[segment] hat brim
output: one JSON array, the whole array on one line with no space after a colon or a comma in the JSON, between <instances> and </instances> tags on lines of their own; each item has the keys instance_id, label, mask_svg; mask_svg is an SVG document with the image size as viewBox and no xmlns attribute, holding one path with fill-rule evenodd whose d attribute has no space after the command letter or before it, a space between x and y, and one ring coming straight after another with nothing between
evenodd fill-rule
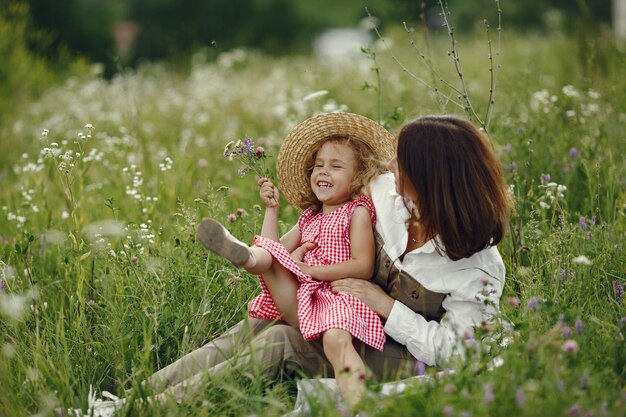
<instances>
[{"instance_id":1,"label":"hat brim","mask_svg":"<svg viewBox=\"0 0 626 417\"><path fill-rule=\"evenodd\" d=\"M347 135L363 142L370 148L374 156L384 161L390 159L395 155L396 147L396 138L381 125L366 117L352 113L338 112L320 114L306 120L295 127L287 136L283 142L279 151L276 164L278 183L279 188L282 194L292 206L300 211L304 210L303 191L310 187L309 180L306 170L306 164L317 144L330 136L337 135Z\"/></svg>"}]
</instances>

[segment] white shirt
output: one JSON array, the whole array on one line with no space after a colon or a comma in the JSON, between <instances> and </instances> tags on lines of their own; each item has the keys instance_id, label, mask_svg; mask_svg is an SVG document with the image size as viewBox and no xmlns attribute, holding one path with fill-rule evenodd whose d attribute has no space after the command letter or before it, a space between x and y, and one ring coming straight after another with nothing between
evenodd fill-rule
<instances>
[{"instance_id":1,"label":"white shirt","mask_svg":"<svg viewBox=\"0 0 626 417\"><path fill-rule=\"evenodd\" d=\"M442 305L446 312L440 323L433 321L426 321L423 316L396 300L384 326L385 332L396 341L406 346L413 356L429 365L434 365L455 355L463 353L463 345L460 341L465 332L472 332L474 326L478 326L484 321L488 321L497 312L505 278L505 268L501 257L496 247L485 249L469 257L454 261L437 252L434 239L428 242L421 247L408 253L400 261L400 257L407 247L408 237L406 222L410 215L403 202L403 198L396 193L394 175L390 173L377 176L370 184L371 195L376 211L376 229L384 241L384 250L394 262L397 268L406 272L428 290L449 295L444 298ZM488 280L487 286L482 283L486 276Z\"/></svg>"}]
</instances>

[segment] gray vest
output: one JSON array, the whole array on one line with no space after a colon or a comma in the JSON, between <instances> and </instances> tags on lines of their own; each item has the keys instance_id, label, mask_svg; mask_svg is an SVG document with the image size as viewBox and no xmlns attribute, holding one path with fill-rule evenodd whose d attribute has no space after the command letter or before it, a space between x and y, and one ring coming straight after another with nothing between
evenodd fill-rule
<instances>
[{"instance_id":1,"label":"gray vest","mask_svg":"<svg viewBox=\"0 0 626 417\"><path fill-rule=\"evenodd\" d=\"M446 312L442 305L442 301L448 295L429 291L408 274L404 271L400 272L394 264L392 260L383 249L383 243L382 239L378 233L376 233L376 245L375 268L372 282L377 284L389 295L396 300L407 306L417 313L421 314L427 321L434 320L438 322Z\"/></svg>"}]
</instances>

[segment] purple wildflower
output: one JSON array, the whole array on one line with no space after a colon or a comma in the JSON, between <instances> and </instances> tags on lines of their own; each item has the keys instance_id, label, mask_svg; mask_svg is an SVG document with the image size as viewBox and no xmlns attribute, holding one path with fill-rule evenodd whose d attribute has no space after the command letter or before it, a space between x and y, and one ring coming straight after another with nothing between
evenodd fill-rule
<instances>
[{"instance_id":1,"label":"purple wildflower","mask_svg":"<svg viewBox=\"0 0 626 417\"><path fill-rule=\"evenodd\" d=\"M516 390L516 394L515 396L517 404L520 405L524 403L525 401L525 393L523 389L524 388L519 388Z\"/></svg>"},{"instance_id":2,"label":"purple wildflower","mask_svg":"<svg viewBox=\"0 0 626 417\"><path fill-rule=\"evenodd\" d=\"M415 361L414 368L415 374L419 376L422 375L423 375L426 373L427 365L423 362L417 359Z\"/></svg>"},{"instance_id":3,"label":"purple wildflower","mask_svg":"<svg viewBox=\"0 0 626 417\"><path fill-rule=\"evenodd\" d=\"M576 148L572 147L569 152L570 157L572 160L576 158L578 156L578 152Z\"/></svg>"},{"instance_id":4,"label":"purple wildflower","mask_svg":"<svg viewBox=\"0 0 626 417\"><path fill-rule=\"evenodd\" d=\"M93 299L89 299L88 302L89 305L91 306L95 305L95 301Z\"/></svg>"},{"instance_id":5,"label":"purple wildflower","mask_svg":"<svg viewBox=\"0 0 626 417\"><path fill-rule=\"evenodd\" d=\"M551 178L550 174L544 174L542 173L540 177L540 180L542 184L546 184L550 182Z\"/></svg>"},{"instance_id":6,"label":"purple wildflower","mask_svg":"<svg viewBox=\"0 0 626 417\"><path fill-rule=\"evenodd\" d=\"M443 415L446 417L452 417L454 413L454 408L451 406L450 405L446 405L443 410Z\"/></svg>"},{"instance_id":7,"label":"purple wildflower","mask_svg":"<svg viewBox=\"0 0 626 417\"><path fill-rule=\"evenodd\" d=\"M233 223L231 222L235 222L237 219L237 218L236 214L232 213L227 216L227 221Z\"/></svg>"},{"instance_id":8,"label":"purple wildflower","mask_svg":"<svg viewBox=\"0 0 626 417\"><path fill-rule=\"evenodd\" d=\"M4 281L2 280L0 280L0 291L3 291L6 287L6 285Z\"/></svg>"},{"instance_id":9,"label":"purple wildflower","mask_svg":"<svg viewBox=\"0 0 626 417\"><path fill-rule=\"evenodd\" d=\"M559 392L563 392L565 387L564 385L564 381L562 380L558 380L556 384L556 388Z\"/></svg>"},{"instance_id":10,"label":"purple wildflower","mask_svg":"<svg viewBox=\"0 0 626 417\"><path fill-rule=\"evenodd\" d=\"M561 280L563 283L566 279L566 270L562 269L561 272Z\"/></svg>"},{"instance_id":11,"label":"purple wildflower","mask_svg":"<svg viewBox=\"0 0 626 417\"><path fill-rule=\"evenodd\" d=\"M254 154L258 157L256 158L261 158L264 154L265 151L263 147L262 146L258 146L256 149L256 153Z\"/></svg>"},{"instance_id":12,"label":"purple wildflower","mask_svg":"<svg viewBox=\"0 0 626 417\"><path fill-rule=\"evenodd\" d=\"M563 338L567 339L571 338L572 334L572 329L570 328L571 327L565 326L561 328L561 333Z\"/></svg>"},{"instance_id":13,"label":"purple wildflower","mask_svg":"<svg viewBox=\"0 0 626 417\"><path fill-rule=\"evenodd\" d=\"M528 311L533 310L535 310L539 308L539 304L541 301L540 297L536 296L534 296L528 301L527 305L527 309Z\"/></svg>"},{"instance_id":14,"label":"purple wildflower","mask_svg":"<svg viewBox=\"0 0 626 417\"><path fill-rule=\"evenodd\" d=\"M579 218L579 226L584 230L587 226L587 218L584 216L583 216Z\"/></svg>"},{"instance_id":15,"label":"purple wildflower","mask_svg":"<svg viewBox=\"0 0 626 417\"><path fill-rule=\"evenodd\" d=\"M581 335L582 333L583 323L579 318L575 323L575 328L578 335Z\"/></svg>"},{"instance_id":16,"label":"purple wildflower","mask_svg":"<svg viewBox=\"0 0 626 417\"><path fill-rule=\"evenodd\" d=\"M484 399L485 404L489 404L493 402L494 400L494 396L493 387L490 383L485 386L485 390Z\"/></svg>"},{"instance_id":17,"label":"purple wildflower","mask_svg":"<svg viewBox=\"0 0 626 417\"><path fill-rule=\"evenodd\" d=\"M465 410L463 411L459 414L459 417L470 417L470 415L471 415L469 411Z\"/></svg>"},{"instance_id":18,"label":"purple wildflower","mask_svg":"<svg viewBox=\"0 0 626 417\"><path fill-rule=\"evenodd\" d=\"M255 153L255 149L253 148L254 144L254 141L250 138L245 138L242 142L243 148L242 146L242 150L248 153Z\"/></svg>"},{"instance_id":19,"label":"purple wildflower","mask_svg":"<svg viewBox=\"0 0 626 417\"><path fill-rule=\"evenodd\" d=\"M623 287L621 283L619 281L615 280L614 283L614 288L617 302L618 301L619 302L623 299L624 295Z\"/></svg>"},{"instance_id":20,"label":"purple wildflower","mask_svg":"<svg viewBox=\"0 0 626 417\"><path fill-rule=\"evenodd\" d=\"M576 404L575 404L570 407L569 412L572 415L578 415L580 410L580 407Z\"/></svg>"},{"instance_id":21,"label":"purple wildflower","mask_svg":"<svg viewBox=\"0 0 626 417\"><path fill-rule=\"evenodd\" d=\"M595 215L591 217L590 222L591 225L595 225L596 223L596 217Z\"/></svg>"}]
</instances>

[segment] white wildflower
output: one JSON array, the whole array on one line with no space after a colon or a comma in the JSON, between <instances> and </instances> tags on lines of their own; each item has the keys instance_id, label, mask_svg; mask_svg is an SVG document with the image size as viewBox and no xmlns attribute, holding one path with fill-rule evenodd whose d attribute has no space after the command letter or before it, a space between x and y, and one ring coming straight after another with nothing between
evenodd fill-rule
<instances>
[{"instance_id":1,"label":"white wildflower","mask_svg":"<svg viewBox=\"0 0 626 417\"><path fill-rule=\"evenodd\" d=\"M10 359L14 357L16 353L16 350L13 344L7 342L3 345L2 350L3 355L7 358Z\"/></svg>"},{"instance_id":2,"label":"white wildflower","mask_svg":"<svg viewBox=\"0 0 626 417\"><path fill-rule=\"evenodd\" d=\"M578 91L574 86L570 85L567 85L562 88L562 90L563 94L569 97L577 98L580 97L580 93Z\"/></svg>"},{"instance_id":3,"label":"white wildflower","mask_svg":"<svg viewBox=\"0 0 626 417\"><path fill-rule=\"evenodd\" d=\"M590 259L583 255L581 255L576 257L571 261L576 264L589 266L592 265L592 261Z\"/></svg>"},{"instance_id":4,"label":"white wildflower","mask_svg":"<svg viewBox=\"0 0 626 417\"><path fill-rule=\"evenodd\" d=\"M600 94L596 91L592 89L589 89L587 93L590 98L593 99L598 99L600 96Z\"/></svg>"},{"instance_id":5,"label":"white wildflower","mask_svg":"<svg viewBox=\"0 0 626 417\"><path fill-rule=\"evenodd\" d=\"M26 295L16 294L8 294L0 293L0 312L11 319L15 320L19 320L27 311L27 306L28 298Z\"/></svg>"},{"instance_id":6,"label":"white wildflower","mask_svg":"<svg viewBox=\"0 0 626 417\"><path fill-rule=\"evenodd\" d=\"M117 220L110 219L108 220L103 220L99 221L86 225L83 229L83 233L89 240L94 241L102 237L118 237L124 235L124 227L123 223Z\"/></svg>"}]
</instances>

